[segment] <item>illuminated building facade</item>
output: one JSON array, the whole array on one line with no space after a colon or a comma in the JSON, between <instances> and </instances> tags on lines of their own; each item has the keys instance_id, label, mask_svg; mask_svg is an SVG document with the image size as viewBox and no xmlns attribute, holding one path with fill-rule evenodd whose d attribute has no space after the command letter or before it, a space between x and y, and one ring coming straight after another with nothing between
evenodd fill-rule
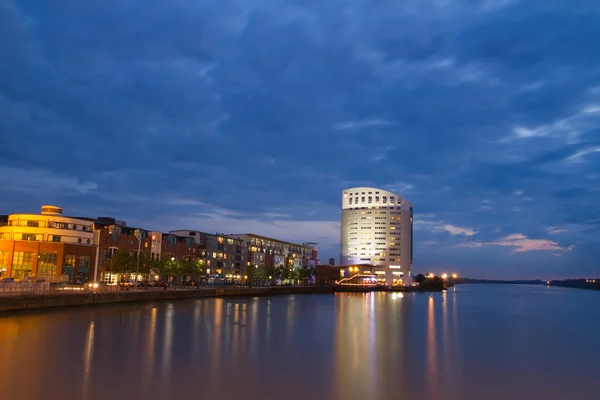
<instances>
[{"instance_id":1,"label":"illuminated building facade","mask_svg":"<svg viewBox=\"0 0 600 400\"><path fill-rule=\"evenodd\" d=\"M200 258L205 260L207 270L211 273L218 274L239 274L245 272L246 262L247 246L243 240L221 234L212 234L198 231L182 230L169 231L170 233L185 237L192 238L194 242L198 245L201 252Z\"/></svg>"},{"instance_id":2,"label":"illuminated building facade","mask_svg":"<svg viewBox=\"0 0 600 400\"><path fill-rule=\"evenodd\" d=\"M84 283L93 278L97 249L97 239L93 221L86 218L64 216L62 207L44 205L40 214L12 214L7 216L4 226L0 226L0 276L21 279L32 276L55 282L66 281L74 283Z\"/></svg>"},{"instance_id":3,"label":"illuminated building facade","mask_svg":"<svg viewBox=\"0 0 600 400\"><path fill-rule=\"evenodd\" d=\"M183 262L201 259L205 261L206 272L210 274L242 274L249 265L257 266L298 268L318 265L318 251L316 243L296 244L253 234L232 235L212 234L197 231L179 230L164 233L127 226L126 222L109 217L90 218L86 217L68 217L63 215L63 208L56 206L43 206L41 214L15 214L0 216L0 277L13 277L18 280L29 277L35 277L49 281L62 281L76 284L93 280L116 284L118 276L110 266L116 251L125 250L139 260L141 270L147 270L145 263L149 263L153 260L166 258Z\"/></svg>"},{"instance_id":4,"label":"illuminated building facade","mask_svg":"<svg viewBox=\"0 0 600 400\"><path fill-rule=\"evenodd\" d=\"M246 266L256 266L277 267L282 266L297 269L303 267L315 267L318 263L318 248L316 243L309 242L301 244L297 244L254 234L234 234L227 237L241 239L246 245L247 251Z\"/></svg>"},{"instance_id":5,"label":"illuminated building facade","mask_svg":"<svg viewBox=\"0 0 600 400\"><path fill-rule=\"evenodd\" d=\"M370 264L376 266L375 273L379 276L384 277L387 285L409 285L413 260L413 206L410 202L396 194L385 190L367 187L345 189L342 193L341 241L341 265Z\"/></svg>"}]
</instances>

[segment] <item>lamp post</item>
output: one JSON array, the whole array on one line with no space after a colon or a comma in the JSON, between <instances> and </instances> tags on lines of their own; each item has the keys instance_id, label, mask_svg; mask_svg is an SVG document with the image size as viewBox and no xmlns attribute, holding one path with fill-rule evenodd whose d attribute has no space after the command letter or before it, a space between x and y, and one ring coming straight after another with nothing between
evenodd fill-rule
<instances>
[{"instance_id":1,"label":"lamp post","mask_svg":"<svg viewBox=\"0 0 600 400\"><path fill-rule=\"evenodd\" d=\"M135 283L135 287L137 290L137 284L139 271L141 256L141 247L142 233L140 229L139 229L135 231L138 241L137 263L136 270Z\"/></svg>"}]
</instances>

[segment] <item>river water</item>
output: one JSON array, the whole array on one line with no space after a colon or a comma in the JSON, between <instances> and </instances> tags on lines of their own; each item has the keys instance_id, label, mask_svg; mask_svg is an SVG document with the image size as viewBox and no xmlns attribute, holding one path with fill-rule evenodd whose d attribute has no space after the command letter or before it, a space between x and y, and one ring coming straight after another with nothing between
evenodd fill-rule
<instances>
[{"instance_id":1,"label":"river water","mask_svg":"<svg viewBox=\"0 0 600 400\"><path fill-rule=\"evenodd\" d=\"M0 317L0 398L10 400L29 399L409 399L493 400L498 399L599 399L600 368L600 292L539 286L485 285L463 285L444 293L297 295L279 297L211 299L117 305L23 313Z\"/></svg>"}]
</instances>

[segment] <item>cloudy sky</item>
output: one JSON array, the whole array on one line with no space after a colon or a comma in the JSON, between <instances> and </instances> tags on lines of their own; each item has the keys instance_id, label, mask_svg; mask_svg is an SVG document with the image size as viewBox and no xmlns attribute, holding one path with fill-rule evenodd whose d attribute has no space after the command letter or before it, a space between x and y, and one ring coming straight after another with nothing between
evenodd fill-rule
<instances>
[{"instance_id":1,"label":"cloudy sky","mask_svg":"<svg viewBox=\"0 0 600 400\"><path fill-rule=\"evenodd\" d=\"M109 215L148 229L192 229L229 233L252 232L291 240L321 242L321 259L339 258L339 229L341 190L354 186L372 186L393 190L415 204L415 271L455 271L472 277L562 277L600 274L600 2L593 0L325 0L0 0L0 213L37 211L42 203L62 205L68 215Z\"/></svg>"}]
</instances>

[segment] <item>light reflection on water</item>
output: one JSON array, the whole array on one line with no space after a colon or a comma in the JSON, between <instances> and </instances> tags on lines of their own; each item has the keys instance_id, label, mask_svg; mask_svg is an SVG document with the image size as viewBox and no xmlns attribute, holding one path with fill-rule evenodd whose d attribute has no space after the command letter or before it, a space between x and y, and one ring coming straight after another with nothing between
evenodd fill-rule
<instances>
[{"instance_id":1,"label":"light reflection on water","mask_svg":"<svg viewBox=\"0 0 600 400\"><path fill-rule=\"evenodd\" d=\"M434 294L392 294L384 293L288 296L266 298L212 299L57 310L0 317L0 388L5 399L41 399L45 398L86 399L129 398L162 399L184 398L221 399L427 399L596 399L596 367L600 354L595 343L600 333L600 293L556 288L470 285Z\"/></svg>"}]
</instances>

